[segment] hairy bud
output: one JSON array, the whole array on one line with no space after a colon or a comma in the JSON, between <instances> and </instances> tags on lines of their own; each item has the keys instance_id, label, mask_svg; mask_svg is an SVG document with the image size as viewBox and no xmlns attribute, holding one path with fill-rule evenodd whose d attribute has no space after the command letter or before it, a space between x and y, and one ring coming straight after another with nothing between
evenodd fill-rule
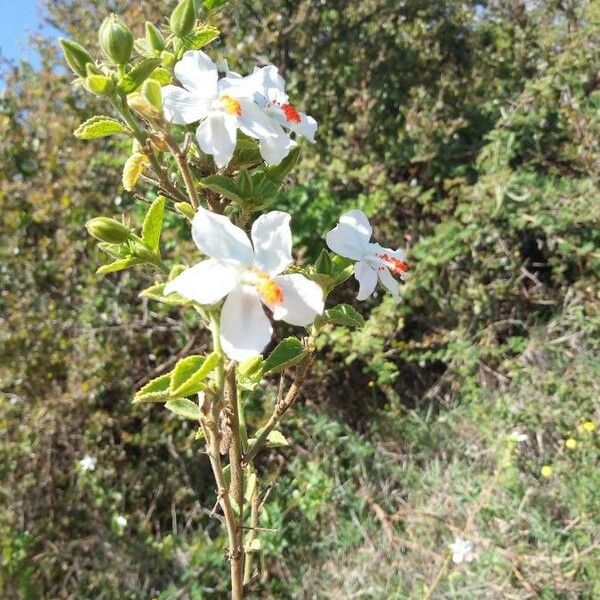
<instances>
[{"instance_id":1,"label":"hairy bud","mask_svg":"<svg viewBox=\"0 0 600 600\"><path fill-rule=\"evenodd\" d=\"M86 77L86 67L88 63L93 64L94 61L84 47L72 41L61 38L60 43L62 47L65 59L68 65L75 74L81 77Z\"/></svg>"},{"instance_id":2,"label":"hairy bud","mask_svg":"<svg viewBox=\"0 0 600 600\"><path fill-rule=\"evenodd\" d=\"M113 219L106 217L98 217L92 219L86 223L86 228L91 235L102 242L107 242L113 244L120 244L132 239L133 235L130 229L121 223Z\"/></svg>"},{"instance_id":3,"label":"hairy bud","mask_svg":"<svg viewBox=\"0 0 600 600\"><path fill-rule=\"evenodd\" d=\"M149 79L144 82L141 91L142 95L157 111L161 112L163 103L162 94L162 88L159 82L155 80Z\"/></svg>"},{"instance_id":4,"label":"hairy bud","mask_svg":"<svg viewBox=\"0 0 600 600\"><path fill-rule=\"evenodd\" d=\"M134 40L131 30L127 26L117 15L111 13L103 22L99 30L99 43L105 55L117 65L123 65L127 63L131 57L133 48Z\"/></svg>"},{"instance_id":5,"label":"hairy bud","mask_svg":"<svg viewBox=\"0 0 600 600\"><path fill-rule=\"evenodd\" d=\"M146 22L145 27L145 39L148 47L155 51L160 52L164 50L166 46L165 40L159 30L150 22Z\"/></svg>"},{"instance_id":6,"label":"hairy bud","mask_svg":"<svg viewBox=\"0 0 600 600\"><path fill-rule=\"evenodd\" d=\"M170 20L170 29L173 34L178 37L183 37L190 34L195 26L196 18L196 12L194 0L181 0L171 15Z\"/></svg>"}]
</instances>

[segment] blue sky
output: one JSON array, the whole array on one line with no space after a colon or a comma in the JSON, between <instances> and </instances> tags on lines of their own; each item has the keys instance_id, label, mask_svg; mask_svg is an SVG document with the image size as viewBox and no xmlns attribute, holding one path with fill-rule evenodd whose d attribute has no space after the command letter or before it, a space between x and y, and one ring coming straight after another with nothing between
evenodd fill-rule
<instances>
[{"instance_id":1,"label":"blue sky","mask_svg":"<svg viewBox=\"0 0 600 600\"><path fill-rule=\"evenodd\" d=\"M36 64L36 52L27 46L27 34L36 31L41 23L41 17L40 0L0 0L0 13L2 17L0 21L0 49L3 57L15 60L24 58Z\"/></svg>"}]
</instances>

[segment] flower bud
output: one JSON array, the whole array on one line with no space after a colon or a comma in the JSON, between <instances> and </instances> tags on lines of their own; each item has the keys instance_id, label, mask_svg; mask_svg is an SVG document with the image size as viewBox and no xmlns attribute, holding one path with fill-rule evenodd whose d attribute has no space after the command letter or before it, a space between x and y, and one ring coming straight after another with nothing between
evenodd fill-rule
<instances>
[{"instance_id":1,"label":"flower bud","mask_svg":"<svg viewBox=\"0 0 600 600\"><path fill-rule=\"evenodd\" d=\"M174 204L174 207L178 212L191 221L194 217L196 212L190 204L186 202L179 202Z\"/></svg>"},{"instance_id":2,"label":"flower bud","mask_svg":"<svg viewBox=\"0 0 600 600\"><path fill-rule=\"evenodd\" d=\"M95 62L83 46L80 45L75 42L61 38L60 43L63 49L65 59L68 65L75 74L81 77L86 77L86 64Z\"/></svg>"},{"instance_id":3,"label":"flower bud","mask_svg":"<svg viewBox=\"0 0 600 600\"><path fill-rule=\"evenodd\" d=\"M183 37L190 34L195 26L196 18L196 12L194 0L181 0L172 13L170 19L170 29L173 34L178 37Z\"/></svg>"},{"instance_id":4,"label":"flower bud","mask_svg":"<svg viewBox=\"0 0 600 600\"><path fill-rule=\"evenodd\" d=\"M127 63L131 57L134 41L132 33L125 23L116 14L110 14L103 22L99 30L99 43L105 55L117 65L123 65Z\"/></svg>"},{"instance_id":5,"label":"flower bud","mask_svg":"<svg viewBox=\"0 0 600 600\"><path fill-rule=\"evenodd\" d=\"M161 114L142 94L137 92L130 94L127 98L127 103L130 108L145 118L150 120L154 120L159 118Z\"/></svg>"},{"instance_id":6,"label":"flower bud","mask_svg":"<svg viewBox=\"0 0 600 600\"><path fill-rule=\"evenodd\" d=\"M145 37L148 47L155 51L160 52L164 50L166 46L165 40L159 30L150 22L146 22L145 27Z\"/></svg>"},{"instance_id":7,"label":"flower bud","mask_svg":"<svg viewBox=\"0 0 600 600\"><path fill-rule=\"evenodd\" d=\"M98 217L92 219L86 223L86 228L91 235L100 241L115 244L125 243L133 237L131 230L121 223L113 219L106 217Z\"/></svg>"},{"instance_id":8,"label":"flower bud","mask_svg":"<svg viewBox=\"0 0 600 600\"><path fill-rule=\"evenodd\" d=\"M144 98L158 111L162 111L163 102L162 95L162 88L159 82L151 79L147 79L144 83L141 91Z\"/></svg>"},{"instance_id":9,"label":"flower bud","mask_svg":"<svg viewBox=\"0 0 600 600\"><path fill-rule=\"evenodd\" d=\"M176 59L174 54L170 52L166 51L162 51L160 56L161 60L161 64L164 68L169 69L173 67L175 63Z\"/></svg>"}]
</instances>

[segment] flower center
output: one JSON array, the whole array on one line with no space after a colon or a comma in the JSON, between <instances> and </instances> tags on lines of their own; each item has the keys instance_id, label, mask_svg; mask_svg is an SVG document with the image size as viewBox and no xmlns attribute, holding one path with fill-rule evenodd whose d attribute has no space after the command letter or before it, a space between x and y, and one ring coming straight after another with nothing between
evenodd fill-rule
<instances>
[{"instance_id":1,"label":"flower center","mask_svg":"<svg viewBox=\"0 0 600 600\"><path fill-rule=\"evenodd\" d=\"M410 269L408 264L404 261L395 257L391 256L386 253L381 254L377 254L377 257L381 259L386 265L392 273L402 276L406 275Z\"/></svg>"},{"instance_id":2,"label":"flower center","mask_svg":"<svg viewBox=\"0 0 600 600\"><path fill-rule=\"evenodd\" d=\"M221 95L220 100L223 106L225 111L229 114L237 116L241 116L242 111L240 102L232 96L226 95Z\"/></svg>"},{"instance_id":3,"label":"flower center","mask_svg":"<svg viewBox=\"0 0 600 600\"><path fill-rule=\"evenodd\" d=\"M301 117L299 113L293 105L287 103L282 105L280 105L288 122L292 122L298 124L301 122Z\"/></svg>"},{"instance_id":4,"label":"flower center","mask_svg":"<svg viewBox=\"0 0 600 600\"><path fill-rule=\"evenodd\" d=\"M244 278L246 283L255 287L258 291L262 300L268 305L277 305L283 303L283 292L280 286L266 273L257 269L252 269Z\"/></svg>"}]
</instances>

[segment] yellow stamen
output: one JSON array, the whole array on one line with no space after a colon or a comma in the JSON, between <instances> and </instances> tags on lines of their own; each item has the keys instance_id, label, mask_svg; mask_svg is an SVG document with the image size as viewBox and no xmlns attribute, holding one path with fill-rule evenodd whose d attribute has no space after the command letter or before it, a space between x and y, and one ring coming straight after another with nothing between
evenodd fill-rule
<instances>
[{"instance_id":1,"label":"yellow stamen","mask_svg":"<svg viewBox=\"0 0 600 600\"><path fill-rule=\"evenodd\" d=\"M262 297L265 303L271 305L281 304L283 300L283 292L280 286L271 279L269 275L263 272L258 272L257 274L259 281L257 286Z\"/></svg>"},{"instance_id":2,"label":"yellow stamen","mask_svg":"<svg viewBox=\"0 0 600 600\"><path fill-rule=\"evenodd\" d=\"M224 106L225 111L230 114L237 116L241 116L242 111L240 102L236 99L231 96L227 95L221 95L220 99Z\"/></svg>"}]
</instances>

